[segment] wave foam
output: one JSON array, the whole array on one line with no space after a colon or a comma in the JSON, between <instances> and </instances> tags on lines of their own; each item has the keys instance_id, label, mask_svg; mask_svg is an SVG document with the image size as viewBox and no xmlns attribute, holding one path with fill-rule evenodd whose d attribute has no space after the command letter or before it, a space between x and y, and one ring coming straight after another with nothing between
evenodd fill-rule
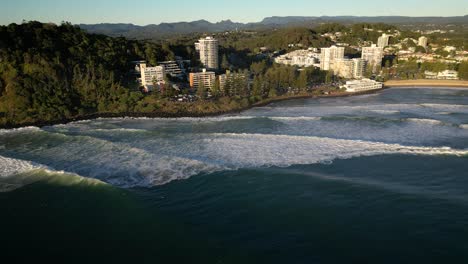
<instances>
[{"instance_id":1,"label":"wave foam","mask_svg":"<svg viewBox=\"0 0 468 264\"><path fill-rule=\"evenodd\" d=\"M439 125L443 124L443 122L438 120L430 119L413 118L407 118L406 120L410 122L420 123L425 124Z\"/></svg>"},{"instance_id":2,"label":"wave foam","mask_svg":"<svg viewBox=\"0 0 468 264\"><path fill-rule=\"evenodd\" d=\"M13 129L0 129L0 135L7 134L19 133L30 132L40 131L40 129L39 127L29 126L30 127L25 127Z\"/></svg>"},{"instance_id":3,"label":"wave foam","mask_svg":"<svg viewBox=\"0 0 468 264\"><path fill-rule=\"evenodd\" d=\"M286 117L268 117L269 119L277 121L314 121L321 120L321 117L316 117L298 116L296 117L292 116L288 116Z\"/></svg>"},{"instance_id":4,"label":"wave foam","mask_svg":"<svg viewBox=\"0 0 468 264\"><path fill-rule=\"evenodd\" d=\"M28 161L14 159L1 156L0 157L0 178L6 178L12 175L14 175L28 171L30 171L36 169L46 168L47 167Z\"/></svg>"},{"instance_id":5,"label":"wave foam","mask_svg":"<svg viewBox=\"0 0 468 264\"><path fill-rule=\"evenodd\" d=\"M166 143L161 143L162 138L155 141L146 141L136 146L89 137L69 137L68 141L54 148L41 150L40 153L33 153L34 157L45 158L51 160L51 166L65 171L95 179L121 187L147 187L164 184L176 180L186 179L194 175L225 170L234 170L242 168L276 167L285 167L302 164L330 163L337 159L347 159L357 157L390 154L431 155L445 155L464 156L468 155L468 150L459 150L446 147L423 147L356 140L339 139L310 136L296 136L276 134L258 134L210 133L208 134L198 134L195 138L182 136L168 139ZM0 157L0 175L5 178L32 171L50 168L32 162ZM23 183L14 180L13 183ZM2 181L8 183L13 181ZM60 173L54 170L53 173Z\"/></svg>"},{"instance_id":6,"label":"wave foam","mask_svg":"<svg viewBox=\"0 0 468 264\"><path fill-rule=\"evenodd\" d=\"M47 166L28 161L0 156L0 192L9 192L35 182L42 180L52 180L55 182L60 182L61 185L71 185L85 181L88 184L104 184L101 181L80 176L74 173L54 170ZM55 176L61 177L59 179Z\"/></svg>"},{"instance_id":7,"label":"wave foam","mask_svg":"<svg viewBox=\"0 0 468 264\"><path fill-rule=\"evenodd\" d=\"M468 155L468 150L458 150L445 147L434 148L430 147L405 146L397 144L392 144L355 140L349 140L307 136L272 135L262 134L214 134L215 138L207 141L207 148L209 152L221 159L237 168L241 167L288 166L301 164L327 163L337 159L346 159L356 157L389 154L436 155L447 155L464 156ZM231 151L224 151L227 149Z\"/></svg>"}]
</instances>

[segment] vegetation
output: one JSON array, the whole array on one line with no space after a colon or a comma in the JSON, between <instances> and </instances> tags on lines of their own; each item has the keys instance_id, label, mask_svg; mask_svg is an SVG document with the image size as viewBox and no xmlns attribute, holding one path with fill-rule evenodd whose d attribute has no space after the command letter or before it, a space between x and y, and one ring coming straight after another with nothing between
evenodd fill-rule
<instances>
[{"instance_id":1,"label":"vegetation","mask_svg":"<svg viewBox=\"0 0 468 264\"><path fill-rule=\"evenodd\" d=\"M78 28L67 23L57 26L53 24L44 24L37 22L30 22L19 25L15 24L0 27L0 102L1 124L12 124L30 122L37 120L54 120L98 112L120 112L133 111L136 104L144 96L136 89L124 88L135 86L132 80L128 78L127 74L131 60L144 58L152 62L172 56L172 54L157 44L143 42L129 41L123 38L112 38L100 35L88 35Z\"/></svg>"},{"instance_id":2,"label":"vegetation","mask_svg":"<svg viewBox=\"0 0 468 264\"><path fill-rule=\"evenodd\" d=\"M162 43L129 40L85 33L77 27L67 23L59 25L28 22L20 25L14 24L0 27L0 126L7 126L31 123L39 121L50 122L98 113L164 112L171 113L208 113L238 109L268 97L292 93L291 87L299 87L304 90L311 81L324 81L325 73L310 69L300 73L296 67L277 66L271 67L266 59L247 65L245 69L233 72L231 80L222 91L218 82L211 91L211 96L208 101L208 91L203 87L197 91L200 101L192 103L176 103L168 99L176 93L169 83L157 93L146 95L140 92L134 78L127 74L131 68L131 61L143 59L154 65L159 61L173 59L177 51L192 58L194 51L188 46L193 44L190 38ZM291 32L291 39L276 41L279 46L299 40L306 44L315 40L315 36L301 37L302 30ZM256 81L254 90L248 83L250 76L249 68L251 68ZM232 63L227 58L223 60L226 67ZM275 39L269 39L273 44Z\"/></svg>"}]
</instances>

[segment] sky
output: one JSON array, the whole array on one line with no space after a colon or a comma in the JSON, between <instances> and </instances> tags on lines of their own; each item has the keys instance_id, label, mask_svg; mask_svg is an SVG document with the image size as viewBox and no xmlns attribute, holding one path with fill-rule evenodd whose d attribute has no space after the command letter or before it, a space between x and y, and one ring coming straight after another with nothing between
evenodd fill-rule
<instances>
[{"instance_id":1,"label":"sky","mask_svg":"<svg viewBox=\"0 0 468 264\"><path fill-rule=\"evenodd\" d=\"M58 23L65 21L75 24L84 23L88 24L103 23L131 23L139 25L156 24L163 22L170 22L191 21L203 19L213 22L229 19L235 22L260 22L264 17L275 16L331 16L342 15L365 16L391 16L395 15L408 16L459 16L468 15L468 0L462 0L194 0L72 0L0 0L0 24L20 23L24 20L28 21L33 20Z\"/></svg>"}]
</instances>

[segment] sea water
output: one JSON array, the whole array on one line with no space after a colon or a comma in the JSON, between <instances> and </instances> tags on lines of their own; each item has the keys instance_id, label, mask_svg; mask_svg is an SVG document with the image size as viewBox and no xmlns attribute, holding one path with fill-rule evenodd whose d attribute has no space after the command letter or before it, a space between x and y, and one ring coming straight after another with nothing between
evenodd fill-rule
<instances>
[{"instance_id":1,"label":"sea water","mask_svg":"<svg viewBox=\"0 0 468 264\"><path fill-rule=\"evenodd\" d=\"M256 108L234 115L205 118L160 119L156 118L119 118L90 120L41 128L33 127L0 131L0 219L3 256L15 259L60 259L65 262L94 260L120 262L181 263L463 263L468 261L468 91L460 89L393 88L374 94L351 97L293 100Z\"/></svg>"}]
</instances>

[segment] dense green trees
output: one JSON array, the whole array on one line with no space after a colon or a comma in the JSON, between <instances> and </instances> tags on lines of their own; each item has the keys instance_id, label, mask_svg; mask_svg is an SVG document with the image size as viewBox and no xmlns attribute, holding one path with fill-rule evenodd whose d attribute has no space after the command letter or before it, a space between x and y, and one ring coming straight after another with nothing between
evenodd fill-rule
<instances>
[{"instance_id":1,"label":"dense green trees","mask_svg":"<svg viewBox=\"0 0 468 264\"><path fill-rule=\"evenodd\" d=\"M44 24L37 22L28 22L20 25L14 24L0 27L0 112L2 112L2 123L19 123L37 120L54 120L62 118L67 118L80 114L92 113L101 111L115 112L133 111L133 107L142 97L141 93L123 87L128 83L127 72L130 67L129 62L136 59L144 58L154 63L171 55L163 49L159 49L157 44L131 41L121 38L112 38L104 36L87 34L78 28L67 23L58 26L53 24Z\"/></svg>"},{"instance_id":2,"label":"dense green trees","mask_svg":"<svg viewBox=\"0 0 468 264\"><path fill-rule=\"evenodd\" d=\"M461 63L458 68L459 73L459 77L464 80L468 80L468 62L464 61L466 62Z\"/></svg>"}]
</instances>

